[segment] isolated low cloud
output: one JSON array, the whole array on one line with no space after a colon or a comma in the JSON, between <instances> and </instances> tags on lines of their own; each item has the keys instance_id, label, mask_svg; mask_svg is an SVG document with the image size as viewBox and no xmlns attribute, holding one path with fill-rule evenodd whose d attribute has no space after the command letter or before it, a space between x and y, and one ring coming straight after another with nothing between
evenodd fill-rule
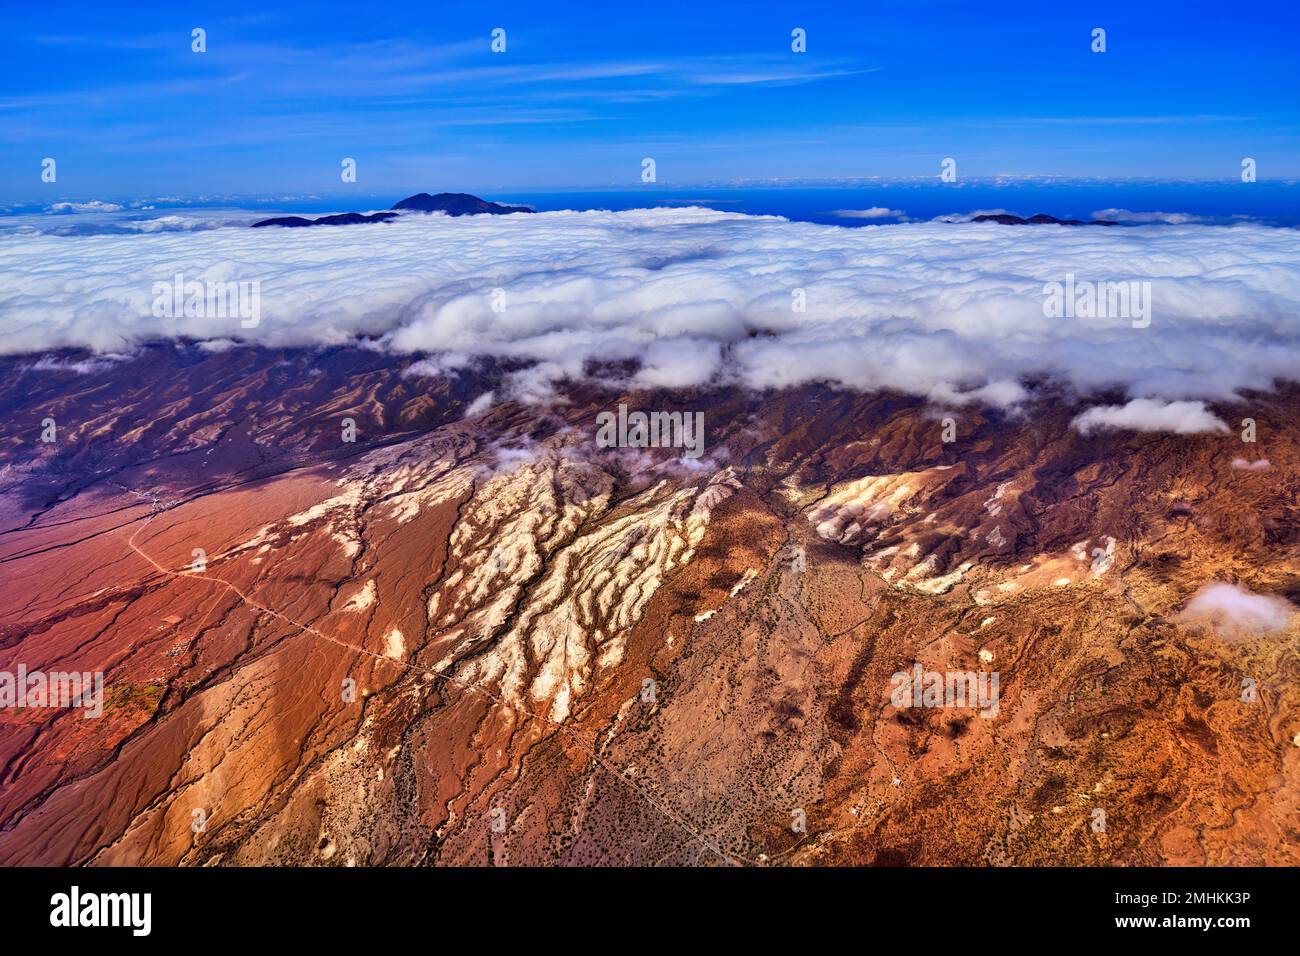
<instances>
[{"instance_id":1,"label":"isolated low cloud","mask_svg":"<svg viewBox=\"0 0 1300 956\"><path fill-rule=\"evenodd\" d=\"M471 357L463 353L449 352L442 352L433 356L414 362L403 371L403 377L428 377L441 378L471 365L472 361Z\"/></svg>"},{"instance_id":2,"label":"isolated low cloud","mask_svg":"<svg viewBox=\"0 0 1300 956\"><path fill-rule=\"evenodd\" d=\"M680 387L733 382L761 389L821 381L860 390L890 388L944 402L1016 403L1025 397L1024 383L1036 377L1088 392L1118 386L1131 398L1161 400L1147 411L1175 425L1212 419L1207 411L1170 410L1168 402L1232 400L1240 391L1300 377L1300 264L1295 231L1260 227L1005 228L934 222L851 229L692 208L473 217L408 216L389 224L289 230L232 227L85 236L32 231L0 233L0 351L29 354L72 345L115 353L157 339L239 340L278 346L336 345L363 339L373 348L431 356L430 370L449 368L438 354L527 360L531 366L513 383L519 393L543 397L556 379L626 362L638 365L637 385ZM1136 280L1151 282L1151 325L1137 329L1129 319L1048 318L1043 309L1043 286L1069 275L1093 282ZM260 282L260 323L244 329L237 318L157 318L152 314L153 283L171 283L179 273L186 281ZM1088 423L1140 427L1132 405L1098 413Z\"/></svg>"},{"instance_id":3,"label":"isolated low cloud","mask_svg":"<svg viewBox=\"0 0 1300 956\"><path fill-rule=\"evenodd\" d=\"M1179 225L1205 222L1209 221L1204 217L1188 213L1174 213L1159 211L1133 211L1121 208L1108 208L1094 211L1091 216L1095 219L1109 220L1127 223L1158 223Z\"/></svg>"},{"instance_id":4,"label":"isolated low cloud","mask_svg":"<svg viewBox=\"0 0 1300 956\"><path fill-rule=\"evenodd\" d=\"M1178 401L1170 402L1148 399L1135 399L1124 405L1097 406L1088 409L1073 420L1071 425L1086 435L1098 430L1128 430L1144 432L1173 432L1178 434L1225 433L1229 431L1227 424L1209 411L1201 401Z\"/></svg>"},{"instance_id":5,"label":"isolated low cloud","mask_svg":"<svg viewBox=\"0 0 1300 956\"><path fill-rule=\"evenodd\" d=\"M55 356L44 356L29 367L31 371L73 372L82 375L100 372L112 367L113 362L121 356L105 356L101 358L84 359L79 361L66 360Z\"/></svg>"},{"instance_id":6,"label":"isolated low cloud","mask_svg":"<svg viewBox=\"0 0 1300 956\"><path fill-rule=\"evenodd\" d=\"M1265 471L1271 469L1271 462L1266 458L1262 458L1254 460L1249 460L1239 457L1235 457L1230 464L1232 468L1238 470L1253 471Z\"/></svg>"},{"instance_id":7,"label":"isolated low cloud","mask_svg":"<svg viewBox=\"0 0 1300 956\"><path fill-rule=\"evenodd\" d=\"M1202 587L1176 617L1181 623L1206 625L1222 636L1235 637L1253 636L1278 632L1288 627L1296 609L1286 600L1273 596L1256 594L1241 586L1218 582L1212 582Z\"/></svg>"},{"instance_id":8,"label":"isolated low cloud","mask_svg":"<svg viewBox=\"0 0 1300 956\"><path fill-rule=\"evenodd\" d=\"M845 209L835 211L834 215L841 218L873 220L890 219L897 219L908 220L905 211L877 206L859 210Z\"/></svg>"},{"instance_id":9,"label":"isolated low cloud","mask_svg":"<svg viewBox=\"0 0 1300 956\"><path fill-rule=\"evenodd\" d=\"M114 212L122 210L124 208L119 204L97 200L93 200L86 202L57 202L49 205L49 212L54 213Z\"/></svg>"}]
</instances>

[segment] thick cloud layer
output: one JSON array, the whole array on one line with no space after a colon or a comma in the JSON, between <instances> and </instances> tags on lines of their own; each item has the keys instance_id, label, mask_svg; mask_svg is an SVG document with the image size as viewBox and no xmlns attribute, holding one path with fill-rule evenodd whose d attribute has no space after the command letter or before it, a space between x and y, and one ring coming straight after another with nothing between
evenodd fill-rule
<instances>
[{"instance_id":1,"label":"thick cloud layer","mask_svg":"<svg viewBox=\"0 0 1300 956\"><path fill-rule=\"evenodd\" d=\"M640 383L676 387L727 381L768 388L819 380L859 389L894 388L946 402L1012 403L1024 398L1023 384L1042 378L1086 391L1119 385L1133 398L1219 401L1300 373L1300 234L1257 226L1032 227L938 223L841 228L688 208L461 218L412 215L390 224L292 230L224 228L117 235L0 235L0 350L18 354L74 345L115 353L158 338L230 339L277 345L337 344L363 337L394 351L533 359L530 385L539 390L559 375L583 376L594 361L638 360ZM153 283L172 283L177 273L189 281L260 282L260 323L245 329L237 318L156 318ZM1065 283L1071 274L1074 283L1150 281L1150 326L1137 329L1129 318L1052 318L1044 311L1045 283Z\"/></svg>"}]
</instances>

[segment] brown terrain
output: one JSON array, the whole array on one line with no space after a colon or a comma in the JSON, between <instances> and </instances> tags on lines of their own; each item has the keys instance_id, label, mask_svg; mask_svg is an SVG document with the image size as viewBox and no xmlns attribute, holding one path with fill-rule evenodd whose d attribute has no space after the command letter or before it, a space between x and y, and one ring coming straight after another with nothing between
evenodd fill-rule
<instances>
[{"instance_id":1,"label":"brown terrain","mask_svg":"<svg viewBox=\"0 0 1300 956\"><path fill-rule=\"evenodd\" d=\"M488 367L455 377L402 376L411 360L357 349L312 352L160 346L78 371L32 370L32 358L0 359L0 669L103 671L107 701L98 720L69 709L0 710L0 864L321 865L1083 865L1300 863L1300 629L1242 636L1176 617L1207 581L1238 583L1255 593L1300 601L1300 390L1282 390L1214 409L1228 423L1257 420L1257 445L1232 434L1078 433L1068 424L1085 404L1059 395L1014 413L937 409L916 398L809 387L779 392L632 393L575 384L548 407L507 402L467 417L466 408L510 370ZM594 417L622 401L634 409L705 411L705 457L689 464L668 450L598 449ZM1002 697L995 717L960 708L894 708L890 676L919 662L927 669L998 672ZM956 442L941 441L943 414L957 419ZM1232 466L1237 458L1270 460L1267 471ZM44 418L57 422L57 441L39 441Z\"/></svg>"}]
</instances>

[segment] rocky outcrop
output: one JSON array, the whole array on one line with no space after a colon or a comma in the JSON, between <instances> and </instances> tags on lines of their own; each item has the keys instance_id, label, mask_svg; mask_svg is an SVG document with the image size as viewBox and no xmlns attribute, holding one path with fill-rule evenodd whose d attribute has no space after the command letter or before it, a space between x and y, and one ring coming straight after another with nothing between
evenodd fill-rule
<instances>
[{"instance_id":1,"label":"rocky outcrop","mask_svg":"<svg viewBox=\"0 0 1300 956\"><path fill-rule=\"evenodd\" d=\"M533 209L523 206L503 205L463 193L441 193L434 195L419 193L398 202L391 208L402 211L443 212L451 216L477 215L484 214L499 215L517 213L532 213Z\"/></svg>"},{"instance_id":2,"label":"rocky outcrop","mask_svg":"<svg viewBox=\"0 0 1300 956\"><path fill-rule=\"evenodd\" d=\"M963 409L953 443L922 400L811 387L756 396L740 392L629 394L572 386L558 405L470 405L500 381L490 364L452 378L402 376L410 360L349 348L316 353L238 348L215 353L155 346L107 370L53 375L1 358L0 396L21 433L50 409L61 425L55 446L12 438L0 446L0 668L102 671L105 715L36 709L0 711L0 864L736 864L1297 864L1293 826L1300 802L1300 691L1294 618L1280 630L1232 634L1181 614L1206 581L1293 603L1300 597L1300 393L1290 390L1251 401L1270 468L1234 467L1257 452L1234 436L1075 432L1076 401L1060 396L1012 417ZM667 449L596 447L595 414L618 405L704 409L706 454L692 462ZM895 675L920 672L998 675L997 708L898 706Z\"/></svg>"},{"instance_id":3,"label":"rocky outcrop","mask_svg":"<svg viewBox=\"0 0 1300 956\"><path fill-rule=\"evenodd\" d=\"M318 226L329 226L384 222L394 219L399 214L391 212L380 212L371 214L349 213L329 215L311 219L296 216L272 218L253 223L253 228L272 226L295 228Z\"/></svg>"}]
</instances>

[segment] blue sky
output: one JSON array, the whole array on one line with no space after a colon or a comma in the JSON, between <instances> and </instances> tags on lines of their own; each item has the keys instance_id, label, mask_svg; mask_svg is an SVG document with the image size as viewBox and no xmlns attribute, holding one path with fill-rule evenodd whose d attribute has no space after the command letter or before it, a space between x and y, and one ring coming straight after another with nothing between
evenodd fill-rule
<instances>
[{"instance_id":1,"label":"blue sky","mask_svg":"<svg viewBox=\"0 0 1300 956\"><path fill-rule=\"evenodd\" d=\"M942 157L955 157L963 178L1005 175L1170 179L1236 179L1242 156L1256 158L1261 180L1300 177L1300 15L1294 4L1014 2L716 3L281 3L270 13L258 5L173 3L152 12L98 1L10 5L4 54L0 67L0 200L267 194L369 195L418 191L636 187L643 157L654 157L660 185L935 176ZM344 156L358 161L358 183L344 186L338 174ZM58 183L40 182L41 159L58 160ZM1090 52L1092 28L1107 29L1107 53ZM207 29L207 53L190 52L193 27ZM792 53L790 31L806 28L808 52ZM491 30L506 29L507 52L490 52Z\"/></svg>"}]
</instances>

